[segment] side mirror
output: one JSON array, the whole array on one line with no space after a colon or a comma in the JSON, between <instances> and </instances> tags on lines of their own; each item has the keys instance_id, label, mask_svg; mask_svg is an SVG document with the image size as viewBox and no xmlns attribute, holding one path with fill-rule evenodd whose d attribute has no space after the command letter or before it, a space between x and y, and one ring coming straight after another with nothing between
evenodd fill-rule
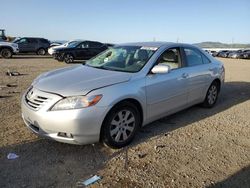
<instances>
[{"instance_id":1,"label":"side mirror","mask_svg":"<svg viewBox=\"0 0 250 188\"><path fill-rule=\"evenodd\" d=\"M155 65L152 69L151 72L154 74L164 74L170 72L170 68L171 69L169 65L161 64L157 64L159 65Z\"/></svg>"}]
</instances>

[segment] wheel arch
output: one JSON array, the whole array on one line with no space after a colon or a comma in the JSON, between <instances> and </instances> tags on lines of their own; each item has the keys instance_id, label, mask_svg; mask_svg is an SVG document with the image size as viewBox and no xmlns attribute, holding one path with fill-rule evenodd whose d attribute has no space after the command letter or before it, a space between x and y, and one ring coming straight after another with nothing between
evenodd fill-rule
<instances>
[{"instance_id":1,"label":"wheel arch","mask_svg":"<svg viewBox=\"0 0 250 188\"><path fill-rule=\"evenodd\" d=\"M118 102L117 102L110 108L105 116L105 117L102 122L100 133L99 139L101 142L102 138L102 135L104 124L109 114L113 109L121 104L121 103L128 102L134 105L135 105L135 106L139 112L140 118L140 127L142 127L143 123L143 118L144 118L143 114L143 110L142 105L139 101L133 98L127 98L123 99Z\"/></svg>"},{"instance_id":2,"label":"wheel arch","mask_svg":"<svg viewBox=\"0 0 250 188\"><path fill-rule=\"evenodd\" d=\"M11 50L12 53L15 51L11 48L13 47L7 46L0 46L0 53L3 49L7 49Z\"/></svg>"},{"instance_id":3,"label":"wheel arch","mask_svg":"<svg viewBox=\"0 0 250 188\"><path fill-rule=\"evenodd\" d=\"M45 50L45 54L49 51L47 49L43 47L39 47L36 51L37 55L39 51L40 50L42 49Z\"/></svg>"},{"instance_id":4,"label":"wheel arch","mask_svg":"<svg viewBox=\"0 0 250 188\"><path fill-rule=\"evenodd\" d=\"M221 87L221 80L219 78L215 78L217 79L214 79L212 83L209 85L212 85L214 83L218 84L218 88L220 93Z\"/></svg>"}]
</instances>

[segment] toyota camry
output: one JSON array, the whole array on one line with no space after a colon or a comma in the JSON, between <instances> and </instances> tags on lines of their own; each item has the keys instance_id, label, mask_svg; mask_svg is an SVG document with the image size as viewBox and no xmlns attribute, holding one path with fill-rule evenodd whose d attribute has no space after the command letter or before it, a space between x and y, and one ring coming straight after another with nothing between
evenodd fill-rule
<instances>
[{"instance_id":1,"label":"toyota camry","mask_svg":"<svg viewBox=\"0 0 250 188\"><path fill-rule=\"evenodd\" d=\"M117 45L108 49L85 63L44 73L37 77L22 97L22 116L25 123L30 130L39 135L61 142L73 144L90 144L100 141L113 148L120 148L129 144L135 136L138 129L151 122L196 104L201 104L205 107L211 108L215 105L221 88L224 82L224 77L225 73L223 64L199 48L188 44L157 42L146 42L144 43L132 43Z\"/></svg>"}]
</instances>

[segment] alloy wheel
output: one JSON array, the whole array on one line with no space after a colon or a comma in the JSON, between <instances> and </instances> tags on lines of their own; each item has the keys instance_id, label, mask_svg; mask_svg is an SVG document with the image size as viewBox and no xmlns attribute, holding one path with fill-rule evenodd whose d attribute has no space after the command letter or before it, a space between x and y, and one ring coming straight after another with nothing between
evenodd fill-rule
<instances>
[{"instance_id":1,"label":"alloy wheel","mask_svg":"<svg viewBox=\"0 0 250 188\"><path fill-rule=\"evenodd\" d=\"M2 56L2 57L6 58L10 58L12 55L11 51L7 49L3 49L1 54Z\"/></svg>"},{"instance_id":2,"label":"alloy wheel","mask_svg":"<svg viewBox=\"0 0 250 188\"><path fill-rule=\"evenodd\" d=\"M38 51L38 55L45 55L46 53L45 49L39 49Z\"/></svg>"},{"instance_id":3,"label":"alloy wheel","mask_svg":"<svg viewBox=\"0 0 250 188\"><path fill-rule=\"evenodd\" d=\"M74 59L72 55L68 54L67 53L64 59L66 63L72 63Z\"/></svg>"},{"instance_id":4,"label":"alloy wheel","mask_svg":"<svg viewBox=\"0 0 250 188\"><path fill-rule=\"evenodd\" d=\"M133 113L131 111L127 110L121 110L123 111L119 111L114 117L111 122L110 131L110 135L115 142L123 142L127 140L132 134L135 128L135 117Z\"/></svg>"},{"instance_id":5,"label":"alloy wheel","mask_svg":"<svg viewBox=\"0 0 250 188\"><path fill-rule=\"evenodd\" d=\"M212 85L209 90L208 93L208 97L207 95L208 101L208 102L211 106L212 105L215 103L217 97L217 93L218 93L216 85Z\"/></svg>"}]
</instances>

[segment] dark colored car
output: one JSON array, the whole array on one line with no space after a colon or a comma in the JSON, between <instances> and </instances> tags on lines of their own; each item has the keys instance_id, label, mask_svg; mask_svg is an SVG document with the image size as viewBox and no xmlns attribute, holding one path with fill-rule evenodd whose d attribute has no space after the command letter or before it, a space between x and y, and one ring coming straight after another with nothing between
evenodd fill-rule
<instances>
[{"instance_id":1,"label":"dark colored car","mask_svg":"<svg viewBox=\"0 0 250 188\"><path fill-rule=\"evenodd\" d=\"M73 60L87 60L97 55L101 52L109 48L108 47L106 44L94 41L77 41L70 44L66 47L62 48L58 48L56 49L54 55L53 53L53 57L59 61L63 61L66 63L71 63L75 61Z\"/></svg>"},{"instance_id":2,"label":"dark colored car","mask_svg":"<svg viewBox=\"0 0 250 188\"><path fill-rule=\"evenodd\" d=\"M245 50L241 53L240 58L246 59L250 59L250 50Z\"/></svg>"},{"instance_id":3,"label":"dark colored car","mask_svg":"<svg viewBox=\"0 0 250 188\"><path fill-rule=\"evenodd\" d=\"M224 58L228 56L228 54L232 51L227 50L223 50L221 51L216 55L219 57L224 57Z\"/></svg>"},{"instance_id":4,"label":"dark colored car","mask_svg":"<svg viewBox=\"0 0 250 188\"><path fill-rule=\"evenodd\" d=\"M42 38L36 38L26 37L22 37L24 38L19 38L15 40L14 39L14 43L18 44L19 50L20 53L24 53L33 52L37 53L39 55L45 55L47 51L49 46L50 46L50 41L46 39Z\"/></svg>"},{"instance_id":5,"label":"dark colored car","mask_svg":"<svg viewBox=\"0 0 250 188\"><path fill-rule=\"evenodd\" d=\"M241 54L242 54L242 50L236 50L238 51L233 51L228 54L228 57L231 58L240 58Z\"/></svg>"},{"instance_id":6,"label":"dark colored car","mask_svg":"<svg viewBox=\"0 0 250 188\"><path fill-rule=\"evenodd\" d=\"M104 44L107 45L108 48L115 46L115 44L107 43Z\"/></svg>"}]
</instances>

